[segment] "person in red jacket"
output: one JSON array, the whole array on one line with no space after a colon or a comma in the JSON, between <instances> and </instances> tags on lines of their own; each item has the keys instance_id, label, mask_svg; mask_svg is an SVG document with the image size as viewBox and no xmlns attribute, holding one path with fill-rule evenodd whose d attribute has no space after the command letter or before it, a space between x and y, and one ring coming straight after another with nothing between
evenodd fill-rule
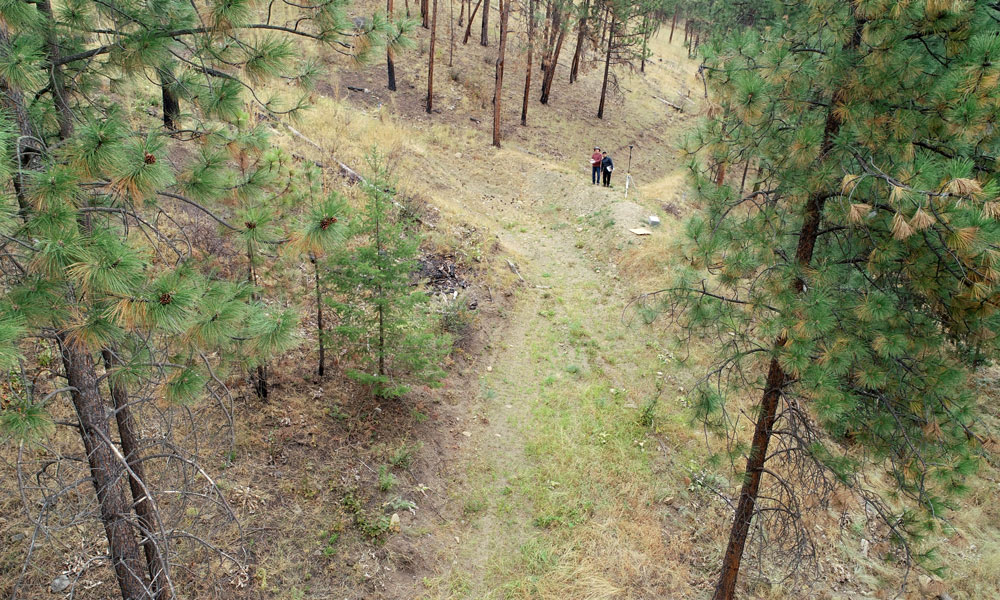
<instances>
[{"instance_id":1,"label":"person in red jacket","mask_svg":"<svg viewBox=\"0 0 1000 600\"><path fill-rule=\"evenodd\" d=\"M601 171L603 155L599 147L595 147L592 155L590 161L592 168L592 183L598 186L601 182Z\"/></svg>"}]
</instances>

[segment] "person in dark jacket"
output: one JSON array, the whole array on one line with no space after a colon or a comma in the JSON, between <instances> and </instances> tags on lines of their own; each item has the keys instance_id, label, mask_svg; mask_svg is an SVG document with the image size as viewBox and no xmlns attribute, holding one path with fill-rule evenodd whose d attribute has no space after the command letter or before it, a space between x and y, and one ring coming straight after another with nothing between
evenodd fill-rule
<instances>
[{"instance_id":1,"label":"person in dark jacket","mask_svg":"<svg viewBox=\"0 0 1000 600\"><path fill-rule=\"evenodd\" d=\"M614 169L613 162L610 156L605 151L602 154L601 170L603 175L603 185L606 187L610 187L611 176Z\"/></svg>"}]
</instances>

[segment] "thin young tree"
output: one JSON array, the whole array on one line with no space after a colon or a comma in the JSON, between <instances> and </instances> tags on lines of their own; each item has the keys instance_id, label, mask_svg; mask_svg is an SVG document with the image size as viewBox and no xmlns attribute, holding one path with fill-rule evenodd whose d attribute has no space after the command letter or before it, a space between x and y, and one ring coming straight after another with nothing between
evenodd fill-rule
<instances>
[{"instance_id":1,"label":"thin young tree","mask_svg":"<svg viewBox=\"0 0 1000 600\"><path fill-rule=\"evenodd\" d=\"M555 0L553 8L553 14L551 28L549 34L549 44L542 62L543 76L540 98L540 103L548 104L562 47L569 25L567 17L568 8L572 8L572 3L565 7L561 0Z\"/></svg>"},{"instance_id":2,"label":"thin young tree","mask_svg":"<svg viewBox=\"0 0 1000 600\"><path fill-rule=\"evenodd\" d=\"M980 363L1000 355L997 337L1000 278L994 266L1000 253L1000 194L992 159L1000 150L1000 133L987 122L1000 92L984 82L998 75L993 58L998 51L993 24L1000 14L993 2L927 3L900 10L873 11L853 1L791 6L772 22L765 38L751 28L702 48L714 96L721 106L691 143L691 151L706 150L706 165L752 160L761 178L755 192L743 197L708 167L699 169L696 180L707 208L688 228L693 266L678 277L669 295L691 337L710 340L716 364L697 390L696 411L722 433L737 427L727 400L751 387L759 393L751 442L731 448L734 463L747 447L741 487L714 599L735 598L744 548L755 532L772 534L758 552L781 550L791 541L798 561L812 548L807 529L798 521L805 478L850 486L890 531L904 561L913 559L913 544L932 531L964 488L963 478L976 470L976 404L966 381ZM862 476L870 470L882 473L908 505L902 515Z\"/></svg>"},{"instance_id":3,"label":"thin young tree","mask_svg":"<svg viewBox=\"0 0 1000 600\"><path fill-rule=\"evenodd\" d=\"M496 61L495 82L495 91L493 99L493 146L501 148L500 130L501 122L501 106L504 65L508 30L508 22L511 0L499 0L500 22L500 35L498 52L498 56Z\"/></svg>"},{"instance_id":4,"label":"thin young tree","mask_svg":"<svg viewBox=\"0 0 1000 600\"><path fill-rule=\"evenodd\" d=\"M483 0L478 0L476 6L471 10L463 39L463 45L467 45L471 35L471 30L474 19L479 9L483 2ZM470 1L470 7L471 5L471 0Z\"/></svg>"},{"instance_id":5,"label":"thin young tree","mask_svg":"<svg viewBox=\"0 0 1000 600\"><path fill-rule=\"evenodd\" d=\"M369 386L375 396L385 398L399 397L407 392L412 381L436 386L444 374L439 363L450 350L451 338L437 333L424 308L430 297L411 285L410 280L417 267L420 240L394 202L395 184L382 157L373 151L368 157L369 173L363 183L368 202L352 219L350 231L352 242L345 245L327 261L329 268L339 274L330 281L340 293L327 301L340 318L333 331L343 342L349 356L359 361L358 367L349 371L350 376Z\"/></svg>"},{"instance_id":6,"label":"thin young tree","mask_svg":"<svg viewBox=\"0 0 1000 600\"><path fill-rule=\"evenodd\" d=\"M388 90L392 91L396 91L396 83L395 68L393 56L393 49L391 45L387 45L386 51L387 75L388 80L387 85ZM393 0L386 0L387 4L386 9L387 16L391 21L393 14Z\"/></svg>"},{"instance_id":7,"label":"thin young tree","mask_svg":"<svg viewBox=\"0 0 1000 600\"><path fill-rule=\"evenodd\" d=\"M603 120L609 78L616 22L615 16L608 7L607 12L610 16L610 24L608 32L608 36L607 47L605 55L604 73L603 73L601 93L597 117Z\"/></svg>"},{"instance_id":8,"label":"thin young tree","mask_svg":"<svg viewBox=\"0 0 1000 600\"><path fill-rule=\"evenodd\" d=\"M521 125L526 126L531 83L532 65L536 20L535 16L536 6L536 0L527 0L527 13L526 17L527 25L527 37L528 41L527 50L525 80L521 116Z\"/></svg>"},{"instance_id":9,"label":"thin young tree","mask_svg":"<svg viewBox=\"0 0 1000 600\"><path fill-rule=\"evenodd\" d=\"M581 10L578 22L578 33L577 42L572 61L569 80L570 84L574 83L578 78L579 69L583 56L584 41L588 36L587 26L590 10L590 0L585 0Z\"/></svg>"},{"instance_id":10,"label":"thin young tree","mask_svg":"<svg viewBox=\"0 0 1000 600\"><path fill-rule=\"evenodd\" d=\"M317 374L322 378L325 374L325 352L328 336L324 321L323 308L326 304L324 284L330 276L322 267L323 260L333 252L340 249L347 236L348 228L348 208L345 200L340 194L332 193L315 203L303 217L292 246L296 255L306 254L314 268L314 287L316 306L317 338L318 357Z\"/></svg>"},{"instance_id":11,"label":"thin young tree","mask_svg":"<svg viewBox=\"0 0 1000 600\"><path fill-rule=\"evenodd\" d=\"M433 0L433 6L431 16L431 28L429 49L428 70L428 87L426 103L426 111L429 115L433 109L433 95L434 69L436 49L437 0Z\"/></svg>"}]
</instances>

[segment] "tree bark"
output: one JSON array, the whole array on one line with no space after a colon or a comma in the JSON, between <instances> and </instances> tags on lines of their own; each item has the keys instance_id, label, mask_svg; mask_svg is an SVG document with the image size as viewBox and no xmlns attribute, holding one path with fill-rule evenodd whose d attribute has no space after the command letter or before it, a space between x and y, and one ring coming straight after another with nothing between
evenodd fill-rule
<instances>
[{"instance_id":1,"label":"tree bark","mask_svg":"<svg viewBox=\"0 0 1000 600\"><path fill-rule=\"evenodd\" d=\"M761 402L761 411L756 424L750 452L746 467L746 477L740 495L740 500L735 514L728 545L723 560L723 567L713 600L732 600L734 593L742 555L754 511L755 502L758 494L764 464L781 393L786 377L777 360L771 359L765 390Z\"/></svg>"},{"instance_id":2,"label":"tree bark","mask_svg":"<svg viewBox=\"0 0 1000 600\"><path fill-rule=\"evenodd\" d=\"M319 355L318 360L318 376L323 377L325 373L325 332L323 318L323 302L318 262L316 256L310 252L309 258L314 267L315 285L315 291L317 307L317 331L318 351Z\"/></svg>"},{"instance_id":3,"label":"tree bark","mask_svg":"<svg viewBox=\"0 0 1000 600\"><path fill-rule=\"evenodd\" d=\"M389 91L396 91L397 87L396 82L393 53L391 47L387 46L386 50L387 68L387 73L388 81L387 86ZM387 0L387 18L392 19L393 9L393 0Z\"/></svg>"},{"instance_id":4,"label":"tree bark","mask_svg":"<svg viewBox=\"0 0 1000 600\"><path fill-rule=\"evenodd\" d=\"M679 7L675 9L672 21L671 28L670 37L669 35L668 43L672 43L672 39L674 34L679 11Z\"/></svg>"},{"instance_id":5,"label":"tree bark","mask_svg":"<svg viewBox=\"0 0 1000 600\"><path fill-rule=\"evenodd\" d=\"M132 508L125 481L126 473L110 445L109 415L100 391L94 362L90 354L67 343L62 333L58 337L68 385L73 388L71 397L80 425L79 429L86 452L92 480L98 500L101 518L109 544L109 552L123 600L143 600L149 597L145 566L141 557L139 545L129 518Z\"/></svg>"},{"instance_id":6,"label":"tree bark","mask_svg":"<svg viewBox=\"0 0 1000 600\"><path fill-rule=\"evenodd\" d=\"M104 349L101 353L108 376L109 391L113 402L122 452L129 469L129 483L134 509L138 519L140 532L143 537L142 543L154 598L158 600L169 600L173 597L168 579L167 563L164 559L165 552L151 536L159 521L152 499L147 496L146 479L140 444L141 435L132 415L126 387L122 384L115 382L111 374L115 367L120 364L114 349Z\"/></svg>"},{"instance_id":7,"label":"tree bark","mask_svg":"<svg viewBox=\"0 0 1000 600\"><path fill-rule=\"evenodd\" d=\"M481 28L481 35L480 44L485 47L488 46L488 20L489 16L490 0L484 0Z\"/></svg>"},{"instance_id":8,"label":"tree bark","mask_svg":"<svg viewBox=\"0 0 1000 600\"><path fill-rule=\"evenodd\" d=\"M174 76L167 66L157 69L161 89L162 109L162 119L164 127L168 130L174 130L180 115L180 108L179 101L177 97L170 88L174 80Z\"/></svg>"},{"instance_id":9,"label":"tree bark","mask_svg":"<svg viewBox=\"0 0 1000 600\"><path fill-rule=\"evenodd\" d=\"M526 127L527 121L528 103L531 83L532 65L535 23L534 15L536 4L536 0L528 0L529 4L528 13L528 42L527 61L524 90L521 117L521 125Z\"/></svg>"},{"instance_id":10,"label":"tree bark","mask_svg":"<svg viewBox=\"0 0 1000 600\"><path fill-rule=\"evenodd\" d=\"M38 11L45 16L49 23L46 29L46 45L49 62L49 85L55 106L60 139L67 139L73 134L73 117L65 87L62 66L57 63L60 57L59 46L56 37L55 21L49 0L37 0Z\"/></svg>"},{"instance_id":11,"label":"tree bark","mask_svg":"<svg viewBox=\"0 0 1000 600\"><path fill-rule=\"evenodd\" d=\"M460 14L458 20L458 27L460 28L464 25L465 7L466 4L465 0L460 0Z\"/></svg>"},{"instance_id":12,"label":"tree bark","mask_svg":"<svg viewBox=\"0 0 1000 600\"><path fill-rule=\"evenodd\" d=\"M583 47L587 32L587 21L589 13L590 0L585 0L583 11L580 20L577 44L572 61L569 81L572 85L578 78L579 67L582 57Z\"/></svg>"},{"instance_id":13,"label":"tree bark","mask_svg":"<svg viewBox=\"0 0 1000 600\"><path fill-rule=\"evenodd\" d=\"M612 45L614 33L615 21L615 17L612 16L609 28L609 30L606 57L601 96L598 113L597 115L599 119L603 119L606 98L606 94L609 75L610 61L612 50Z\"/></svg>"},{"instance_id":14,"label":"tree bark","mask_svg":"<svg viewBox=\"0 0 1000 600\"><path fill-rule=\"evenodd\" d=\"M550 93L551 88L557 68L559 56L561 52L561 48L566 34L565 28L561 28L553 54L543 77L542 90L540 101L543 104L548 104Z\"/></svg>"},{"instance_id":15,"label":"tree bark","mask_svg":"<svg viewBox=\"0 0 1000 600\"><path fill-rule=\"evenodd\" d=\"M437 10L438 0L433 0L433 4L431 20L431 32L429 54L428 79L428 90L426 108L426 113L431 113L433 109L433 84L435 56L436 28Z\"/></svg>"},{"instance_id":16,"label":"tree bark","mask_svg":"<svg viewBox=\"0 0 1000 600\"><path fill-rule=\"evenodd\" d=\"M483 0L478 0L478 1L475 7L471 12L467 24L467 26L463 41L463 45L466 45L468 43L471 33L471 29L473 21L479 9L482 4ZM471 5L471 0L470 1L470 7Z\"/></svg>"},{"instance_id":17,"label":"tree bark","mask_svg":"<svg viewBox=\"0 0 1000 600\"><path fill-rule=\"evenodd\" d=\"M40 139L35 132L22 92L10 86L6 79L0 76L0 104L6 112L14 117L17 123L20 143L16 151L17 155L13 157L20 168L12 178L15 190L15 194L19 207L18 213L22 220L27 221L31 207L26 192L24 177L26 173L39 172L42 168L42 149L39 143ZM5 24L0 19L0 44L5 46L9 44L10 36Z\"/></svg>"},{"instance_id":18,"label":"tree bark","mask_svg":"<svg viewBox=\"0 0 1000 600\"><path fill-rule=\"evenodd\" d=\"M428 28L429 11L428 8L429 8L428 4L429 0L420 0L420 6L422 25L425 29Z\"/></svg>"},{"instance_id":19,"label":"tree bark","mask_svg":"<svg viewBox=\"0 0 1000 600\"><path fill-rule=\"evenodd\" d=\"M543 22L545 26L541 37L542 51L539 67L542 74L546 70L548 57L551 51L551 45L549 42L549 33L552 28L554 20L558 19L558 16L553 14L553 0L547 0L546 5L546 14Z\"/></svg>"},{"instance_id":20,"label":"tree bark","mask_svg":"<svg viewBox=\"0 0 1000 600\"><path fill-rule=\"evenodd\" d=\"M455 26L454 17L454 12L453 8L454 0L449 0L449 29L450 33L449 52L449 59L448 66L453 67L453 60L455 44L455 39L454 30Z\"/></svg>"},{"instance_id":21,"label":"tree bark","mask_svg":"<svg viewBox=\"0 0 1000 600\"><path fill-rule=\"evenodd\" d=\"M500 132L502 89L503 77L509 14L511 0L500 0L500 34L498 56L496 63L495 92L493 101L494 107L493 140L493 145L498 148L501 148Z\"/></svg>"},{"instance_id":22,"label":"tree bark","mask_svg":"<svg viewBox=\"0 0 1000 600\"><path fill-rule=\"evenodd\" d=\"M776 358L772 358L758 418L745 471L745 477L723 561L719 580L712 600L731 600L735 597L736 585L742 556L752 520L769 443L772 434L782 387L787 378ZM795 259L801 270L807 269L810 265L819 234L826 194L815 192L809 196L803 211L803 222L800 230ZM820 153L820 162L825 161L833 147L833 142L843 123L833 108L843 101L844 89L840 86L832 96L826 119ZM850 3L855 28L852 37L845 45L846 52L854 50L860 45L861 23L857 18L854 4ZM793 290L798 294L805 290L805 281L799 277L793 283ZM774 343L775 350L785 345L785 338L780 338Z\"/></svg>"}]
</instances>

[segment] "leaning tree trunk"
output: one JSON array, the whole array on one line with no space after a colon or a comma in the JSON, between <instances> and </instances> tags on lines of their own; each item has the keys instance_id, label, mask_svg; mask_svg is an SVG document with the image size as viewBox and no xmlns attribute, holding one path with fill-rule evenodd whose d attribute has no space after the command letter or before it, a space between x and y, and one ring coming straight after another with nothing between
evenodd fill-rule
<instances>
[{"instance_id":1,"label":"leaning tree trunk","mask_svg":"<svg viewBox=\"0 0 1000 600\"><path fill-rule=\"evenodd\" d=\"M531 83L532 63L534 39L535 21L534 15L536 0L529 0L528 17L528 40L527 61L524 90L521 117L521 126L527 126L527 116L529 96Z\"/></svg>"},{"instance_id":2,"label":"leaning tree trunk","mask_svg":"<svg viewBox=\"0 0 1000 600\"><path fill-rule=\"evenodd\" d=\"M138 519L139 528L143 539L142 543L154 598L158 600L171 600L172 594L165 558L166 550L158 545L152 534L159 521L156 509L145 485L146 478L140 443L141 436L132 414L128 399L128 391L123 383L115 381L113 371L120 363L114 349L104 349L102 353L105 369L108 374L108 385L115 412L122 452L129 471L129 483L134 509Z\"/></svg>"},{"instance_id":3,"label":"leaning tree trunk","mask_svg":"<svg viewBox=\"0 0 1000 600\"><path fill-rule=\"evenodd\" d=\"M94 361L89 353L67 342L61 333L58 337L68 385L72 388L71 397L79 422L79 431L85 448L92 481L98 500L101 518L109 545L108 550L123 600L141 600L149 597L149 587L146 580L147 573L132 523L129 518L132 508L126 481L126 470L116 455L117 450L112 446L108 411L100 392Z\"/></svg>"},{"instance_id":4,"label":"leaning tree trunk","mask_svg":"<svg viewBox=\"0 0 1000 600\"><path fill-rule=\"evenodd\" d=\"M95 363L90 353L67 342L65 334L59 333L57 337L65 373L79 425L78 430L81 436L98 502L100 515L108 542L108 553L124 600L140 600L150 597L144 563L130 517L132 507L125 482L125 468L117 457L110 433L109 413L100 392ZM62 70L58 63L60 47L53 34L46 39L50 91L54 96L60 138L65 141L73 134L73 122L64 85ZM37 4L39 11L51 22L50 31L54 31L54 21L49 0L40 0ZM39 139L30 120L18 124L21 131L26 132L34 139ZM25 149L20 149L19 163L35 165L39 157L24 157ZM28 118L27 111L14 110L17 119ZM5 102L12 102L17 109L17 98L8 98ZM6 28L0 24L4 39L8 34ZM3 79L3 87L8 88L7 81Z\"/></svg>"},{"instance_id":5,"label":"leaning tree trunk","mask_svg":"<svg viewBox=\"0 0 1000 600\"><path fill-rule=\"evenodd\" d=\"M723 561L720 577L713 596L713 600L733 600L742 557L754 513L768 448L784 383L789 379L776 358L772 358L757 420L745 471L744 480ZM800 230L795 259L802 272L808 270L813 256L815 245L819 235L824 206L827 194L815 191L808 199L803 211L803 221ZM841 129L842 121L837 112L831 108L827 113L819 161L824 162L833 148L833 141ZM861 23L857 18L854 5L850 4L855 27L852 37L844 46L844 50L850 52L860 45ZM841 104L845 93L842 87L833 94L829 105L833 107ZM794 293L801 294L806 288L806 282L799 277L792 284ZM787 341L781 336L774 344L775 349L781 348Z\"/></svg>"},{"instance_id":6,"label":"leaning tree trunk","mask_svg":"<svg viewBox=\"0 0 1000 600\"><path fill-rule=\"evenodd\" d=\"M498 148L501 148L500 131L502 88L503 77L509 13L511 0L500 0L500 34L498 56L496 63L495 92L493 101L494 107L493 138L493 145Z\"/></svg>"},{"instance_id":7,"label":"leaning tree trunk","mask_svg":"<svg viewBox=\"0 0 1000 600\"><path fill-rule=\"evenodd\" d=\"M672 40L674 33L678 16L679 8L675 8L675 12L673 16L670 35L667 43L672 43Z\"/></svg>"},{"instance_id":8,"label":"leaning tree trunk","mask_svg":"<svg viewBox=\"0 0 1000 600\"><path fill-rule=\"evenodd\" d=\"M485 47L488 46L488 36L489 26L488 22L489 16L490 0L484 0L481 28L481 35L480 44Z\"/></svg>"},{"instance_id":9,"label":"leaning tree trunk","mask_svg":"<svg viewBox=\"0 0 1000 600\"><path fill-rule=\"evenodd\" d=\"M599 109L597 115L598 119L603 119L609 75L610 62L612 50L612 45L614 34L615 19L612 15L609 30L605 65Z\"/></svg>"},{"instance_id":10,"label":"leaning tree trunk","mask_svg":"<svg viewBox=\"0 0 1000 600\"><path fill-rule=\"evenodd\" d=\"M431 113L433 109L433 88L434 68L435 56L436 26L437 10L438 0L433 0L433 4L431 20L431 31L429 53L428 78L428 89L426 107L426 112Z\"/></svg>"},{"instance_id":11,"label":"leaning tree trunk","mask_svg":"<svg viewBox=\"0 0 1000 600\"><path fill-rule=\"evenodd\" d=\"M549 100L550 92L556 71L561 50L566 33L565 27L560 31L553 54L543 77L542 91L540 101L543 104L547 104Z\"/></svg>"},{"instance_id":12,"label":"leaning tree trunk","mask_svg":"<svg viewBox=\"0 0 1000 600\"><path fill-rule=\"evenodd\" d=\"M467 45L471 34L471 29L474 18L483 2L483 0L478 0L478 1L475 7L470 13L470 14L463 40L463 45ZM470 7L471 5L471 0L470 1Z\"/></svg>"},{"instance_id":13,"label":"leaning tree trunk","mask_svg":"<svg viewBox=\"0 0 1000 600\"><path fill-rule=\"evenodd\" d=\"M388 81L387 86L389 91L396 91L396 81L394 64L393 53L391 46L387 45L386 51L387 67L387 73ZM391 20L393 11L393 0L387 0L387 17Z\"/></svg>"},{"instance_id":14,"label":"leaning tree trunk","mask_svg":"<svg viewBox=\"0 0 1000 600\"><path fill-rule=\"evenodd\" d=\"M587 35L587 21L589 13L589 4L590 0L585 0L585 4L583 10L580 20L577 43L572 61L569 80L570 84L574 83L578 78L579 67L582 57L584 41Z\"/></svg>"}]
</instances>

